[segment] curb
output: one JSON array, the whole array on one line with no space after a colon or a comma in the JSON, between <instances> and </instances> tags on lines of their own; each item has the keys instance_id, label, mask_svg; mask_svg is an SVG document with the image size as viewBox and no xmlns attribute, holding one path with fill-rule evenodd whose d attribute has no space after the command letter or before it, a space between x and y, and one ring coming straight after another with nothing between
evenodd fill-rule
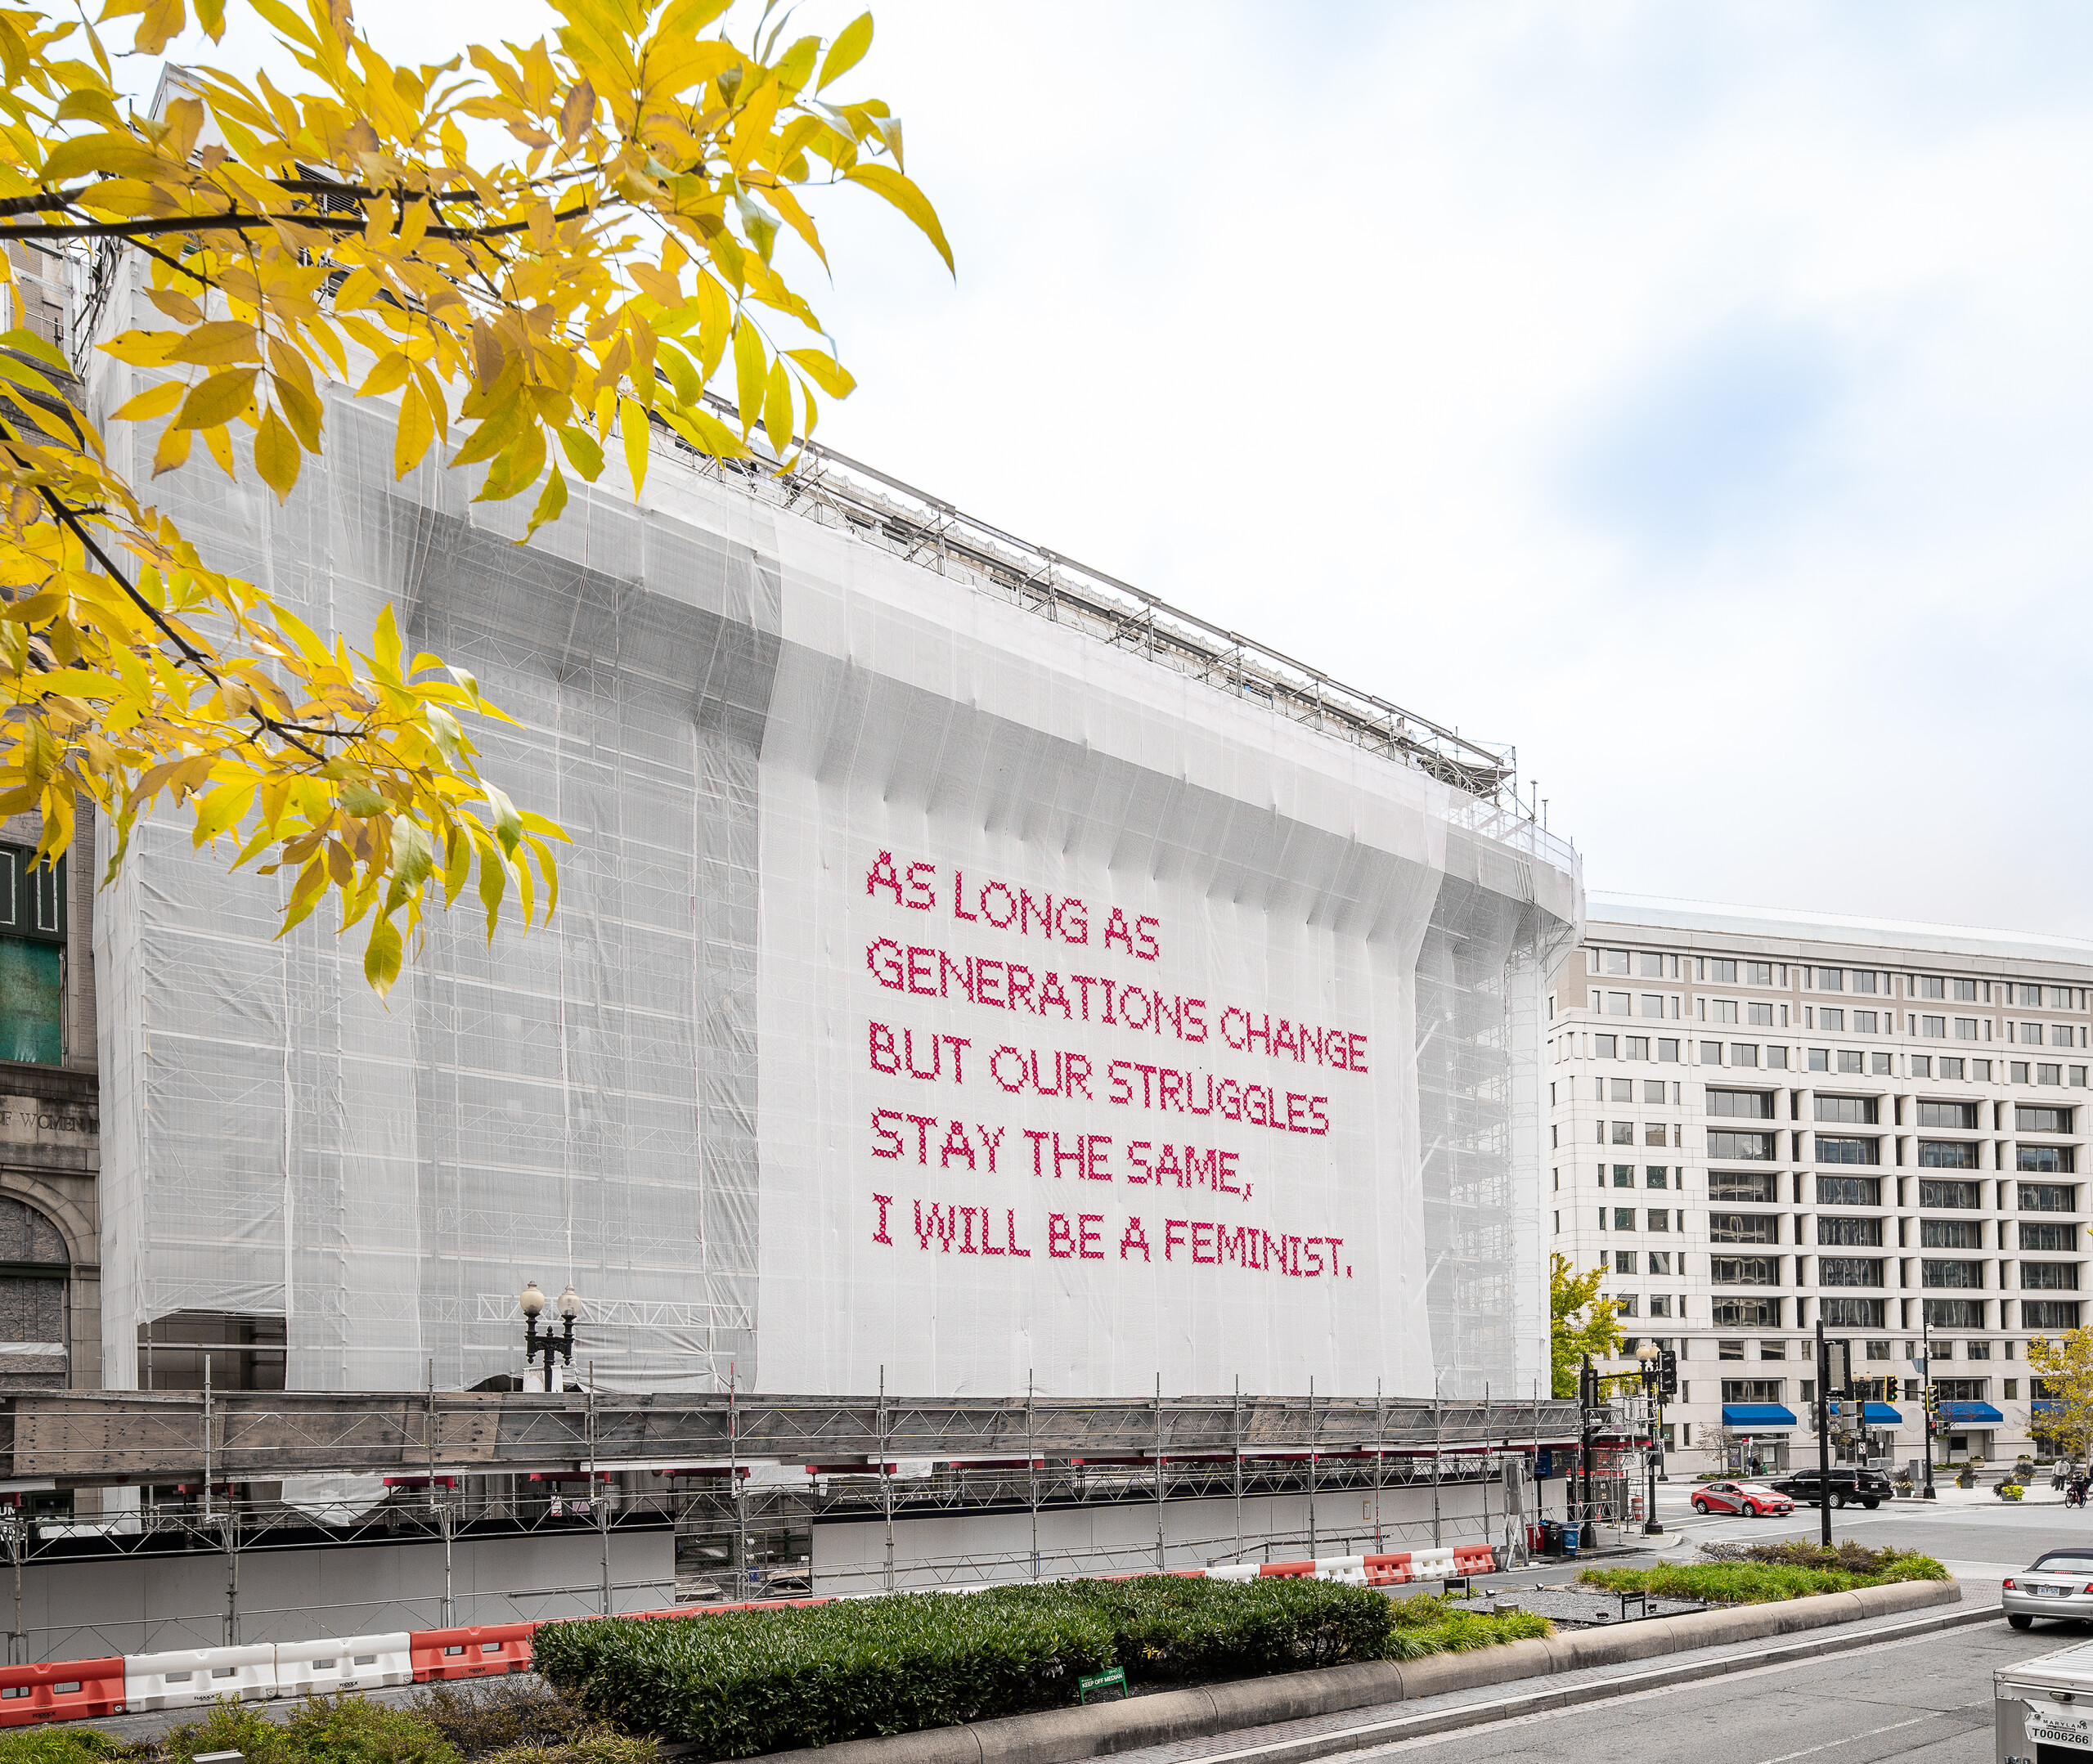
<instances>
[{"instance_id":1,"label":"curb","mask_svg":"<svg viewBox=\"0 0 2093 1764\"><path fill-rule=\"evenodd\" d=\"M1018 1716L769 1755L771 1764L1070 1764L1083 1759L1593 1667L1632 1663L1658 1655L1788 1635L1961 1600L1959 1582L1907 1582L1769 1605L1712 1610L1400 1662L1380 1661L1161 1693L1117 1703ZM1286 1764L1455 1727L1827 1652L1993 1618L1996 1608L1987 1607L1860 1635L1831 1637L1579 1686L1566 1686L1431 1714L1394 1717L1351 1729L1215 1755L1210 1759L1255 1757L1269 1764Z\"/></svg>"}]
</instances>

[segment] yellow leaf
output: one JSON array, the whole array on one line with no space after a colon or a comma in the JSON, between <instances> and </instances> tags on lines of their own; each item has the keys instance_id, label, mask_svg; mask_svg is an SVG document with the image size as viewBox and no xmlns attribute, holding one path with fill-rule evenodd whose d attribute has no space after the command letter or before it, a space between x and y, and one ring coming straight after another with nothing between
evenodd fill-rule
<instances>
[{"instance_id":1,"label":"yellow leaf","mask_svg":"<svg viewBox=\"0 0 2093 1764\"><path fill-rule=\"evenodd\" d=\"M111 420L141 421L167 415L179 404L186 388L181 381L168 379L133 397L111 415Z\"/></svg>"},{"instance_id":2,"label":"yellow leaf","mask_svg":"<svg viewBox=\"0 0 2093 1764\"><path fill-rule=\"evenodd\" d=\"M647 472L649 449L649 430L648 414L635 400L620 400L620 425L627 465L637 501Z\"/></svg>"},{"instance_id":3,"label":"yellow leaf","mask_svg":"<svg viewBox=\"0 0 2093 1764\"><path fill-rule=\"evenodd\" d=\"M163 433L155 455L152 475L155 478L165 472L177 469L186 462L194 432L169 426Z\"/></svg>"},{"instance_id":4,"label":"yellow leaf","mask_svg":"<svg viewBox=\"0 0 2093 1764\"><path fill-rule=\"evenodd\" d=\"M253 387L259 369L250 367L220 370L190 389L171 425L177 429L209 429L219 427L236 417L254 402Z\"/></svg>"},{"instance_id":5,"label":"yellow leaf","mask_svg":"<svg viewBox=\"0 0 2093 1764\"><path fill-rule=\"evenodd\" d=\"M824 393L838 398L847 397L855 388L855 379L833 357L817 350L803 348L788 351L788 355Z\"/></svg>"},{"instance_id":6,"label":"yellow leaf","mask_svg":"<svg viewBox=\"0 0 2093 1764\"><path fill-rule=\"evenodd\" d=\"M227 427L220 425L199 430L212 457L231 480L237 481L230 437Z\"/></svg>"},{"instance_id":7,"label":"yellow leaf","mask_svg":"<svg viewBox=\"0 0 2093 1764\"><path fill-rule=\"evenodd\" d=\"M767 380L764 401L763 423L774 451L781 457L793 439L793 402L791 381L782 361L773 361Z\"/></svg>"},{"instance_id":8,"label":"yellow leaf","mask_svg":"<svg viewBox=\"0 0 2093 1764\"><path fill-rule=\"evenodd\" d=\"M389 393L404 384L411 375L412 364L404 353L396 350L389 352L375 365L357 391L357 397L376 396Z\"/></svg>"},{"instance_id":9,"label":"yellow leaf","mask_svg":"<svg viewBox=\"0 0 2093 1764\"><path fill-rule=\"evenodd\" d=\"M849 180L866 186L895 206L927 236L953 273L956 274L953 256L934 209L912 181L892 168L877 164L862 164L850 168L845 175Z\"/></svg>"},{"instance_id":10,"label":"yellow leaf","mask_svg":"<svg viewBox=\"0 0 2093 1764\"><path fill-rule=\"evenodd\" d=\"M823 61L815 90L822 90L860 61L870 46L874 34L874 19L869 11L860 15L838 35Z\"/></svg>"},{"instance_id":11,"label":"yellow leaf","mask_svg":"<svg viewBox=\"0 0 2093 1764\"><path fill-rule=\"evenodd\" d=\"M402 951L402 940L390 917L380 914L374 919L365 954L364 968L366 982L382 995L389 992L399 975Z\"/></svg>"},{"instance_id":12,"label":"yellow leaf","mask_svg":"<svg viewBox=\"0 0 2093 1764\"><path fill-rule=\"evenodd\" d=\"M766 360L762 342L752 321L744 314L734 333L733 348L739 412L744 438L757 422L761 411L766 382Z\"/></svg>"},{"instance_id":13,"label":"yellow leaf","mask_svg":"<svg viewBox=\"0 0 2093 1764\"><path fill-rule=\"evenodd\" d=\"M132 366L160 366L167 365L173 358L173 349L185 340L179 332L151 332L128 330L97 346L113 358Z\"/></svg>"},{"instance_id":14,"label":"yellow leaf","mask_svg":"<svg viewBox=\"0 0 2093 1764\"><path fill-rule=\"evenodd\" d=\"M166 359L172 361L204 366L222 366L260 359L254 325L235 321L220 321L207 323L177 339Z\"/></svg>"},{"instance_id":15,"label":"yellow leaf","mask_svg":"<svg viewBox=\"0 0 2093 1764\"><path fill-rule=\"evenodd\" d=\"M550 472L528 522L522 543L526 542L540 525L559 519L568 500L568 491L564 476L555 464Z\"/></svg>"},{"instance_id":16,"label":"yellow leaf","mask_svg":"<svg viewBox=\"0 0 2093 1764\"><path fill-rule=\"evenodd\" d=\"M264 412L253 448L257 469L265 483L277 495L280 504L283 503L297 482L302 466L302 454L297 438L273 406Z\"/></svg>"},{"instance_id":17,"label":"yellow leaf","mask_svg":"<svg viewBox=\"0 0 2093 1764\"><path fill-rule=\"evenodd\" d=\"M396 478L402 477L420 461L433 442L434 433L432 418L425 399L419 387L410 384L403 392L396 433L393 460Z\"/></svg>"}]
</instances>

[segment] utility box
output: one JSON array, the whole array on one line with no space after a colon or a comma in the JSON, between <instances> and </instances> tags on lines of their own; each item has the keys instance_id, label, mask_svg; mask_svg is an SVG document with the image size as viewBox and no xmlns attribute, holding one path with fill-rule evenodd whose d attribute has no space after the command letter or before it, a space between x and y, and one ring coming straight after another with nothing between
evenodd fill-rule
<instances>
[{"instance_id":1,"label":"utility box","mask_svg":"<svg viewBox=\"0 0 2093 1764\"><path fill-rule=\"evenodd\" d=\"M1995 1764L2093 1764L2093 1642L2084 1642L2018 1665L1994 1670Z\"/></svg>"}]
</instances>

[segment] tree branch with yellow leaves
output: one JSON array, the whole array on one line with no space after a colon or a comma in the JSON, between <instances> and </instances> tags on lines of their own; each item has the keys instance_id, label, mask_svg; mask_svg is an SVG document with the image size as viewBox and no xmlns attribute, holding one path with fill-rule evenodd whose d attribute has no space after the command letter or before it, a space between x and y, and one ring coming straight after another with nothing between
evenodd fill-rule
<instances>
[{"instance_id":1,"label":"tree branch with yellow leaves","mask_svg":"<svg viewBox=\"0 0 2093 1764\"><path fill-rule=\"evenodd\" d=\"M770 7L739 43L725 22L730 0L554 0L559 29L529 46L472 47L442 65L395 66L355 27L347 0L247 0L303 77L289 84L195 67L159 118L139 116L119 95L105 31L137 15L132 52L155 56L192 22L186 0L111 0L95 23L0 9L0 238L47 250L135 249L158 322L97 344L149 380L108 419L150 429L153 477L186 465L196 442L229 478L250 469L281 501L326 443L321 376L393 406L395 475L428 458L480 470L476 500L533 496L525 537L562 514L573 478L595 482L614 440L636 496L645 480L653 424L719 459L746 458L759 429L784 470L829 398L853 384L777 249L787 233L828 267L810 203L825 187L855 184L892 205L953 263L936 213L904 170L901 125L882 101L825 97L870 47L872 18L787 43ZM40 809L46 860L65 848L83 797L110 817L122 863L137 817L164 796L191 815L195 844L234 843L234 864L292 872L282 931L336 898L344 930L368 920L364 972L381 992L393 983L424 909L475 886L492 938L510 900L527 928L556 902L555 824L518 808L480 770L468 720L502 716L469 676L426 653L407 658L389 609L359 645L312 631L251 584L218 571L112 460L60 353L25 330L0 342L0 815ZM198 0L193 22L221 41L224 0ZM738 425L712 415L707 391L730 379ZM468 143L471 124L510 145L482 164Z\"/></svg>"}]
</instances>

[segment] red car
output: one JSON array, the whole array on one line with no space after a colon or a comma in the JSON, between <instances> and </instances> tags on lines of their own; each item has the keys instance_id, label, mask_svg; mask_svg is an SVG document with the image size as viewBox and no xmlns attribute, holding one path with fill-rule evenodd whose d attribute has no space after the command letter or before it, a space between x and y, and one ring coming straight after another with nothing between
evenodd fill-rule
<instances>
[{"instance_id":1,"label":"red car","mask_svg":"<svg viewBox=\"0 0 2093 1764\"><path fill-rule=\"evenodd\" d=\"M1749 1515L1753 1516L1783 1515L1794 1512L1793 1499L1766 1484L1745 1481L1717 1481L1700 1487L1691 1498L1695 1512L1704 1515L1713 1512Z\"/></svg>"}]
</instances>

